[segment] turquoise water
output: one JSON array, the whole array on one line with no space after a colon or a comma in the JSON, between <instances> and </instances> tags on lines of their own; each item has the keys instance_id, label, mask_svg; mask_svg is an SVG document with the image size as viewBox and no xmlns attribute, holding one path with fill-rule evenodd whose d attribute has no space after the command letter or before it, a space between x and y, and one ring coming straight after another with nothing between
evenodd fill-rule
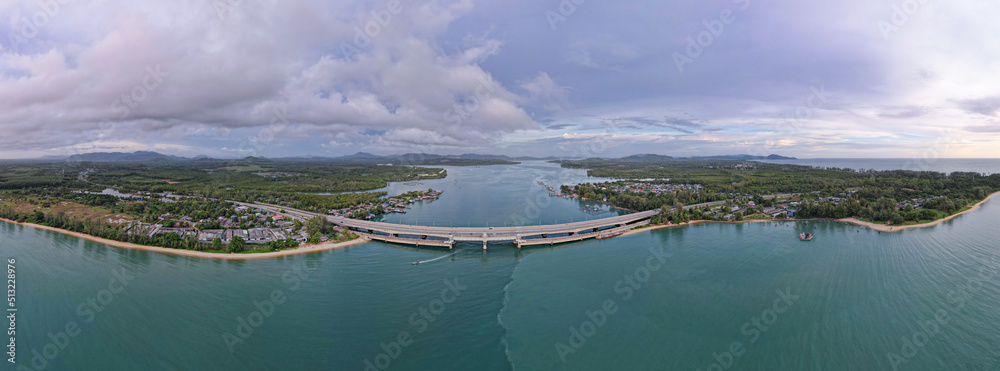
<instances>
[{"instance_id":1,"label":"turquoise water","mask_svg":"<svg viewBox=\"0 0 1000 371\"><path fill-rule=\"evenodd\" d=\"M29 367L33 352L60 348L44 368L57 370L214 369L365 369L367 361L392 369L477 370L592 370L625 369L703 370L721 366L733 370L892 370L891 352L901 370L1000 370L1000 227L1000 204L995 199L977 210L935 227L883 234L839 223L725 225L709 224L519 251L508 245L459 244L454 252L372 243L332 251L281 258L244 261L224 261L120 249L33 228L0 223L0 257L17 259L18 365ZM387 218L393 221L439 220L480 225L510 222L517 215L532 223L594 217L578 210L578 200L551 198L535 179L551 184L583 176L539 163L513 166L449 169L451 187L423 185L446 190L442 199ZM817 239L800 243L797 232L811 230ZM61 341L65 331L68 324L75 324L80 332ZM113 293L107 288L120 289L119 275L129 282L121 292ZM102 307L99 313L88 303L89 297ZM415 266L410 262L442 258ZM934 320L945 312L947 321Z\"/></svg>"}]
</instances>

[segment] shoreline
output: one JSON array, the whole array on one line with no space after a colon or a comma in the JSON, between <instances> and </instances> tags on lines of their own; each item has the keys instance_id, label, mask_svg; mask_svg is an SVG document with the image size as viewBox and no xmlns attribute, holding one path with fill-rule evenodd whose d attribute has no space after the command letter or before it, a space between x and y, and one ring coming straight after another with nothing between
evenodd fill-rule
<instances>
[{"instance_id":1,"label":"shoreline","mask_svg":"<svg viewBox=\"0 0 1000 371\"><path fill-rule=\"evenodd\" d=\"M760 222L789 222L806 221L825 220L843 222L849 223L865 227L882 232L897 232L908 229L932 227L978 209L986 202L996 195L1000 195L1000 191L991 194L982 200L973 205L967 210L939 219L930 222L910 225L898 226L885 225L862 221L854 218L843 218L839 219L827 218L821 218L799 219L794 218L778 219L759 219L735 221L695 220L677 224L666 224L656 225L644 228L630 230L617 237L632 235L644 231L649 231L661 229L686 226L709 223L732 224L736 224Z\"/></svg>"},{"instance_id":2,"label":"shoreline","mask_svg":"<svg viewBox=\"0 0 1000 371\"><path fill-rule=\"evenodd\" d=\"M854 218L848 218L836 219L836 220L855 224L873 229L882 232L898 232L906 229L932 227L955 218L959 216L976 210L993 197L1000 194L1000 190L991 194L982 200L973 205L967 210L939 219L930 222L917 224L898 226L886 225L862 221Z\"/></svg>"},{"instance_id":3,"label":"shoreline","mask_svg":"<svg viewBox=\"0 0 1000 371\"><path fill-rule=\"evenodd\" d=\"M354 240L337 243L324 243L313 245L305 245L293 249L263 253L233 254L212 253L200 251L176 249L154 246L140 245L132 243L112 240L58 228L31 223L21 222L0 218L0 221L64 234L119 248L144 250L192 257L237 260L259 259L302 254L329 250L356 245L372 241L364 236ZM892 226L861 221L854 218L830 219L821 218L805 219L759 219L736 221L695 220L683 223L655 225L643 228L630 230L616 237L622 237L648 231L710 223L731 224L737 224L761 222L790 222L820 220L826 220L844 222L866 227L882 232L897 232L908 229L932 227L978 209L986 202L1000 193L999 190L973 205L967 210L931 222L904 226Z\"/></svg>"},{"instance_id":4,"label":"shoreline","mask_svg":"<svg viewBox=\"0 0 1000 371\"><path fill-rule=\"evenodd\" d=\"M201 251L167 248L163 247L142 245L126 242L107 239L78 232L32 223L18 222L0 217L3 222L45 230L63 234L119 248L151 251L192 257L237 260L261 259L302 254L329 250L346 247L368 242L368 238L360 237L354 240L336 243L324 243L300 246L292 249L262 253L247 253L243 254L227 253L214 253Z\"/></svg>"}]
</instances>

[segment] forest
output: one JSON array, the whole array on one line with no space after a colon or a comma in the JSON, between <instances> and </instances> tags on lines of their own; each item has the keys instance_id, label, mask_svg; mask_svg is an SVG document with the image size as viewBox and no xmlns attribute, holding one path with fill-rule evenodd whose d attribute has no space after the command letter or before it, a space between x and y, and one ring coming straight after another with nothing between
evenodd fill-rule
<instances>
[{"instance_id":1,"label":"forest","mask_svg":"<svg viewBox=\"0 0 1000 371\"><path fill-rule=\"evenodd\" d=\"M118 201L115 196L87 194L79 192L97 192L110 188L122 193L163 193L248 202L265 202L318 212L373 202L385 196L386 192L362 192L385 187L391 182L444 178L447 174L443 169L407 166L384 166L366 162L350 162L273 160L251 157L240 160L220 160L208 159L184 161L108 162L74 162L6 161L0 162L0 195L6 193L27 196L59 198L91 206L110 208ZM145 203L156 210L114 209L137 217L154 213L176 213L175 208L202 208L208 214L217 207L194 201L172 207ZM469 160L468 163L491 163L492 161Z\"/></svg>"},{"instance_id":2,"label":"forest","mask_svg":"<svg viewBox=\"0 0 1000 371\"><path fill-rule=\"evenodd\" d=\"M797 218L833 218L856 217L866 220L898 224L939 219L958 212L1000 190L1000 174L987 175L968 172L955 172L948 174L927 171L893 170L882 171L839 168L823 168L806 166L730 160L699 160L667 159L659 161L640 161L588 159L573 161L558 161L564 168L586 168L591 176L646 182L681 184L700 184L704 188L698 192L683 190L673 193L620 193L600 189L619 182L579 185L572 188L564 186L563 192L577 194L588 199L601 200L605 198L612 205L634 210L647 210L723 200L756 199L759 207L763 202L759 196L795 193L799 202Z\"/></svg>"}]
</instances>

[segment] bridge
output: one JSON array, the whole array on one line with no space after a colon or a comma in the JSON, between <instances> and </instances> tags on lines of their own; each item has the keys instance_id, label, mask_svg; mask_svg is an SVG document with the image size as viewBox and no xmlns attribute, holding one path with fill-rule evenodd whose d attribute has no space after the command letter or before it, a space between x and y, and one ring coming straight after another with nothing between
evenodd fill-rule
<instances>
[{"instance_id":1,"label":"bridge","mask_svg":"<svg viewBox=\"0 0 1000 371\"><path fill-rule=\"evenodd\" d=\"M658 214L659 210L653 210L599 219L568 223L548 225L504 227L444 227L407 225L354 219L313 213L270 204L254 204L234 202L241 205L306 219L321 215L337 226L347 227L364 234L371 239L394 243L409 244L420 246L435 246L452 248L456 242L482 242L485 250L489 242L513 242L517 247L537 245L550 245L593 238L606 238L619 235L633 228L650 224L649 219Z\"/></svg>"}]
</instances>

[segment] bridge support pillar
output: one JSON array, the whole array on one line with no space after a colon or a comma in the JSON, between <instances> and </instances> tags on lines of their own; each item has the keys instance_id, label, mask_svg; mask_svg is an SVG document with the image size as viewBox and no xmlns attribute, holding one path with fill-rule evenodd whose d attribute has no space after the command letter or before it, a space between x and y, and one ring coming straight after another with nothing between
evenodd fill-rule
<instances>
[{"instance_id":1,"label":"bridge support pillar","mask_svg":"<svg viewBox=\"0 0 1000 371\"><path fill-rule=\"evenodd\" d=\"M483 242L483 250L487 250L487 243L488 243L485 239Z\"/></svg>"}]
</instances>

